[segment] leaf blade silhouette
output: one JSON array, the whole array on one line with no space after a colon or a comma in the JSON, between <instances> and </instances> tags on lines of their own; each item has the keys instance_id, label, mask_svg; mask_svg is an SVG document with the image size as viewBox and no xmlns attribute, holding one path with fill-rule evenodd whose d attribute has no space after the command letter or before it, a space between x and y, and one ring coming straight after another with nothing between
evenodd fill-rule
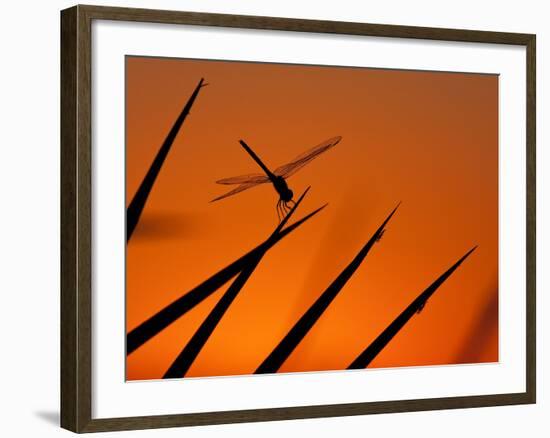
<instances>
[{"instance_id":1,"label":"leaf blade silhouette","mask_svg":"<svg viewBox=\"0 0 550 438\"><path fill-rule=\"evenodd\" d=\"M428 300L437 290L464 261L477 247L477 245L471 249L446 271L439 277L412 302L384 331L348 366L348 369L362 369L367 367L394 337L407 323L415 314L421 311Z\"/></svg>"},{"instance_id":2,"label":"leaf blade silhouette","mask_svg":"<svg viewBox=\"0 0 550 438\"><path fill-rule=\"evenodd\" d=\"M196 99L201 88L205 86L204 82L204 78L201 78L198 84L171 128L136 192L127 209L126 218L126 230L127 242L129 241L138 223L146 204L151 191L166 159L177 136Z\"/></svg>"},{"instance_id":3,"label":"leaf blade silhouette","mask_svg":"<svg viewBox=\"0 0 550 438\"><path fill-rule=\"evenodd\" d=\"M126 339L126 353L129 355L197 305L242 271L257 254L272 247L326 207L325 204L279 232L275 237L271 235L263 242L238 259L217 272L207 279L160 310L143 322L128 332Z\"/></svg>"},{"instance_id":4,"label":"leaf blade silhouette","mask_svg":"<svg viewBox=\"0 0 550 438\"><path fill-rule=\"evenodd\" d=\"M400 202L391 212L380 226L355 257L309 308L295 324L287 334L256 370L254 374L260 374L273 373L277 372L282 365L310 330L339 293L360 265L370 250L379 239L381 235L384 231L385 227L396 211L400 204Z\"/></svg>"},{"instance_id":5,"label":"leaf blade silhouette","mask_svg":"<svg viewBox=\"0 0 550 438\"><path fill-rule=\"evenodd\" d=\"M185 375L196 359L204 346L233 302L269 249L267 246L263 250L258 252L254 258L251 258L247 264L220 299L181 351L165 373L163 379L185 377ZM308 187L303 193L295 204L283 220L269 237L268 241L276 239L285 225L301 203L310 188Z\"/></svg>"}]
</instances>

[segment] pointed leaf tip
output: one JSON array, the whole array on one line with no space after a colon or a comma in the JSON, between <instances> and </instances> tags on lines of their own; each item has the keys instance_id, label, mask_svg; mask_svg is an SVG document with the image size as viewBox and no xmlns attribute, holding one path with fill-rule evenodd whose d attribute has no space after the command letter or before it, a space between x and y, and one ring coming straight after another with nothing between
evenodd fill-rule
<instances>
[{"instance_id":1,"label":"pointed leaf tip","mask_svg":"<svg viewBox=\"0 0 550 438\"><path fill-rule=\"evenodd\" d=\"M478 245L476 245L470 249L460 260L460 262L464 261L466 258L478 248Z\"/></svg>"}]
</instances>

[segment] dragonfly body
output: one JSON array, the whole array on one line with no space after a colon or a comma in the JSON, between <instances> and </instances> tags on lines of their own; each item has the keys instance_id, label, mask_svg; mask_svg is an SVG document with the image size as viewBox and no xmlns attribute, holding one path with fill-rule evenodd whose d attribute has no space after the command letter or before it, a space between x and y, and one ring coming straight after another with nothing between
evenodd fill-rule
<instances>
[{"instance_id":1,"label":"dragonfly body","mask_svg":"<svg viewBox=\"0 0 550 438\"><path fill-rule=\"evenodd\" d=\"M289 204L294 203L293 198L293 192L288 186L286 179L292 175L322 153L336 145L341 139L341 137L333 137L298 156L290 162L271 171L252 149L241 139L240 144L259 166L263 170L264 174L250 174L218 180L217 183L227 185L239 185L236 188L212 200L217 201L241 192L257 185L270 182L273 186L279 196L279 200L277 203L277 212L280 220L282 212L283 217L290 208Z\"/></svg>"},{"instance_id":2,"label":"dragonfly body","mask_svg":"<svg viewBox=\"0 0 550 438\"><path fill-rule=\"evenodd\" d=\"M276 176L274 181L272 181L273 185L275 189L279 195L281 200L285 202L293 201L293 191L289 189L288 185L285 179L280 176Z\"/></svg>"}]
</instances>

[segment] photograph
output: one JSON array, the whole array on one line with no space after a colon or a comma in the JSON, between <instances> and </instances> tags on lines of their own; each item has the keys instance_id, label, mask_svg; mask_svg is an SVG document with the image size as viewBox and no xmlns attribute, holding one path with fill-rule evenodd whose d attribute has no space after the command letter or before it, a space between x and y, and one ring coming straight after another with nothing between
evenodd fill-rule
<instances>
[{"instance_id":1,"label":"photograph","mask_svg":"<svg viewBox=\"0 0 550 438\"><path fill-rule=\"evenodd\" d=\"M499 362L499 74L144 56L127 54L124 59L125 113L125 196L126 222L125 277L126 381L290 373L327 372L388 368L461 366Z\"/></svg>"}]
</instances>

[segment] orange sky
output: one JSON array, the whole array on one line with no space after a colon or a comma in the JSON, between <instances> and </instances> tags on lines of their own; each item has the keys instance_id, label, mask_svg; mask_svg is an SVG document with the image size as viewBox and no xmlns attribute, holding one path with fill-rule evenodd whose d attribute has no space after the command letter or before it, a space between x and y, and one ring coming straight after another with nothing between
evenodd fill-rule
<instances>
[{"instance_id":1,"label":"orange sky","mask_svg":"<svg viewBox=\"0 0 550 438\"><path fill-rule=\"evenodd\" d=\"M498 77L489 75L128 57L126 74L127 96L127 201L128 205L164 138L201 77L211 85L202 89L170 152L127 249L127 330L132 328L264 240L277 225L276 192L267 184L215 203L208 202L231 187L214 184L220 178L261 171L237 142L242 137L272 169L328 138L341 134L342 142L287 180L296 195L311 184L312 188L295 215L296 220L328 201L329 206L269 251L221 321L187 374L191 376L251 374L306 310L356 254L396 204L403 201L380 243L373 248L359 269L279 371L284 372L343 369L436 278L476 243L479 247L379 355L370 367L390 367L498 361ZM160 378L225 291L224 287L127 357L127 379Z\"/></svg>"}]
</instances>

